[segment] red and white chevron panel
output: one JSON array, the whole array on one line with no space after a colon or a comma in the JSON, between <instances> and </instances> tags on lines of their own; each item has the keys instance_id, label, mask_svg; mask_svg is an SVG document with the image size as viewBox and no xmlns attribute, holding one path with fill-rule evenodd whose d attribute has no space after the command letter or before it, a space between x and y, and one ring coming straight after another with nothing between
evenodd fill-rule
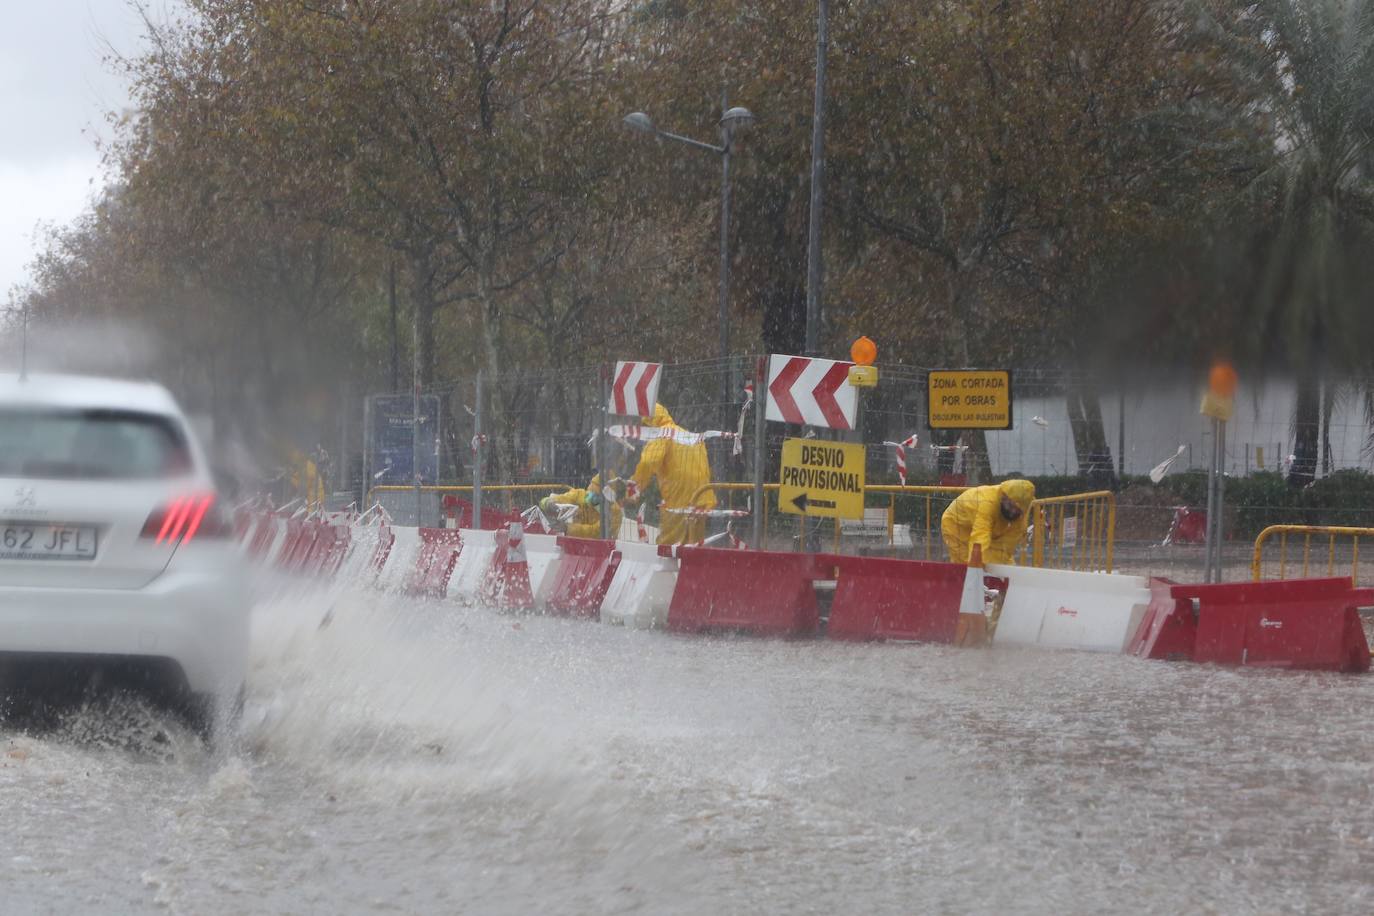
<instances>
[{"instance_id":1,"label":"red and white chevron panel","mask_svg":"<svg viewBox=\"0 0 1374 916\"><path fill-rule=\"evenodd\" d=\"M656 363L621 361L616 364L608 409L611 414L626 416L652 416L662 374L662 364Z\"/></svg>"},{"instance_id":2,"label":"red and white chevron panel","mask_svg":"<svg viewBox=\"0 0 1374 916\"><path fill-rule=\"evenodd\" d=\"M848 372L854 363L792 356L770 355L766 418L773 421L810 425L839 430L852 430L856 421L857 390L848 383Z\"/></svg>"}]
</instances>

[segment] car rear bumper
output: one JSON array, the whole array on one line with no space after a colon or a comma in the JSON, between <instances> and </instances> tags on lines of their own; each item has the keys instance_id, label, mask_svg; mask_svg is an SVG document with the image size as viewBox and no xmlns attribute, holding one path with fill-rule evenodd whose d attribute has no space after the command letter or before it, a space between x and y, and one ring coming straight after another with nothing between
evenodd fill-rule
<instances>
[{"instance_id":1,"label":"car rear bumper","mask_svg":"<svg viewBox=\"0 0 1374 916\"><path fill-rule=\"evenodd\" d=\"M237 691L246 676L250 626L248 597L239 580L222 572L167 572L144 588L127 590L0 587L0 652L171 659L181 667L189 689L198 693L225 693Z\"/></svg>"}]
</instances>

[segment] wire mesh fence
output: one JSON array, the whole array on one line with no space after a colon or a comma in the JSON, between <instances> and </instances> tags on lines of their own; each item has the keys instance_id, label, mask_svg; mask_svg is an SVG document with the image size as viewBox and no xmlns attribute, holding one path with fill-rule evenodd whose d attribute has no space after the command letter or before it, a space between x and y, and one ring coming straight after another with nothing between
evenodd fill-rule
<instances>
[{"instance_id":1,"label":"wire mesh fence","mask_svg":"<svg viewBox=\"0 0 1374 916\"><path fill-rule=\"evenodd\" d=\"M843 437L865 445L868 484L960 485L1023 476L1034 480L1042 497L1111 487L1117 494L1117 568L1191 578L1190 569L1201 566L1201 547L1184 509L1195 515L1206 502L1206 466L1213 446L1210 421L1199 414L1200 379L1166 373L1103 386L1081 373L1050 369L1013 369L1012 428L975 435L928 428L927 368L917 366L881 365L879 387L861 393L858 428ZM1374 526L1374 459L1366 394L1374 390L1374 380L1349 380L1322 385L1313 484L1293 487L1287 480L1298 447L1300 391L1294 382L1274 379L1241 388L1224 442L1227 485L1224 533L1239 550L1233 566L1242 571L1246 546L1264 526L1282 523ZM601 424L609 367L587 366L511 372L481 377L453 379L424 391L438 400L437 459L430 485L471 485L478 455L486 485L547 484L582 486L599 470L595 435ZM763 356L664 364L658 398L681 427L726 434L706 439L713 482L735 485L752 481L755 458L754 426L742 413ZM829 432L771 422L766 425L762 478L775 483L784 438L833 435ZM610 440L604 456L608 477L630 477L638 457L638 443ZM899 498L891 508L894 523L922 533L932 529L921 512L941 513L947 503L908 506ZM361 502L372 485L383 483L375 457L352 458L354 498ZM769 547L795 545L800 529L790 520L769 525ZM721 505L747 509L752 495L747 486L718 492ZM365 418L353 417L354 443L374 435ZM863 544L863 524L850 524L845 543ZM436 497L425 518L443 517ZM1170 461L1157 483L1146 475ZM768 495L768 512L777 512L776 495Z\"/></svg>"}]
</instances>

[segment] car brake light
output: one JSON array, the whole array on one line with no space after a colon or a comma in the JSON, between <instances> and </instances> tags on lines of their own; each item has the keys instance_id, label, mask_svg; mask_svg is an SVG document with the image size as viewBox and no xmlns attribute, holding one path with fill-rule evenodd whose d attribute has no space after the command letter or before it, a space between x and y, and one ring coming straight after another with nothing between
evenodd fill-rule
<instances>
[{"instance_id":1,"label":"car brake light","mask_svg":"<svg viewBox=\"0 0 1374 916\"><path fill-rule=\"evenodd\" d=\"M156 510L149 515L141 532L141 538L153 538L157 544L187 542L198 536L217 538L229 537L233 529L216 504L215 493L177 498L167 505Z\"/></svg>"}]
</instances>

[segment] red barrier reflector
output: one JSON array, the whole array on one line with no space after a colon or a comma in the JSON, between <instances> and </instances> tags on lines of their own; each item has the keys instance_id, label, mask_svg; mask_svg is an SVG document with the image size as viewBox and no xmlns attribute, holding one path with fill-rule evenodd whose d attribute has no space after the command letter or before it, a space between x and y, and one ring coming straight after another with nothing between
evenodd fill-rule
<instances>
[{"instance_id":1,"label":"red barrier reflector","mask_svg":"<svg viewBox=\"0 0 1374 916\"><path fill-rule=\"evenodd\" d=\"M511 521L505 531L498 531L495 535L496 546L480 596L483 603L502 610L531 610L535 608L524 544L524 533L521 523Z\"/></svg>"},{"instance_id":2,"label":"red barrier reflector","mask_svg":"<svg viewBox=\"0 0 1374 916\"><path fill-rule=\"evenodd\" d=\"M966 567L960 564L869 557L833 556L830 561L838 570L838 581L830 614L827 635L836 640L896 639L949 643L955 639Z\"/></svg>"},{"instance_id":3,"label":"red barrier reflector","mask_svg":"<svg viewBox=\"0 0 1374 916\"><path fill-rule=\"evenodd\" d=\"M762 635L787 636L814 636L820 623L813 581L832 577L833 558L815 555L766 551L745 551L681 546L675 552L680 564L676 587L668 610L667 628L680 632L699 632L705 630L737 630Z\"/></svg>"},{"instance_id":4,"label":"red barrier reflector","mask_svg":"<svg viewBox=\"0 0 1374 916\"><path fill-rule=\"evenodd\" d=\"M406 593L413 596L433 598L445 597L448 582L462 547L461 536L457 530L450 529L420 528L418 532L420 540L420 545L412 572L404 587Z\"/></svg>"},{"instance_id":5,"label":"red barrier reflector","mask_svg":"<svg viewBox=\"0 0 1374 916\"><path fill-rule=\"evenodd\" d=\"M1154 578L1150 580L1151 602L1125 652L1142 658L1172 660L1189 660L1193 658L1197 635L1197 619L1190 599L1175 598L1171 589L1176 584L1166 579Z\"/></svg>"},{"instance_id":6,"label":"red barrier reflector","mask_svg":"<svg viewBox=\"0 0 1374 916\"><path fill-rule=\"evenodd\" d=\"M551 593L547 602L547 611L553 614L593 618L599 617L601 606L620 561L620 554L615 549L615 541L558 536L557 542L561 555Z\"/></svg>"},{"instance_id":7,"label":"red barrier reflector","mask_svg":"<svg viewBox=\"0 0 1374 916\"><path fill-rule=\"evenodd\" d=\"M1374 604L1374 589L1353 589L1348 577L1172 587L1173 597L1198 600L1198 619L1194 661L1220 664L1361 672L1370 670L1369 649L1355 608Z\"/></svg>"}]
</instances>

